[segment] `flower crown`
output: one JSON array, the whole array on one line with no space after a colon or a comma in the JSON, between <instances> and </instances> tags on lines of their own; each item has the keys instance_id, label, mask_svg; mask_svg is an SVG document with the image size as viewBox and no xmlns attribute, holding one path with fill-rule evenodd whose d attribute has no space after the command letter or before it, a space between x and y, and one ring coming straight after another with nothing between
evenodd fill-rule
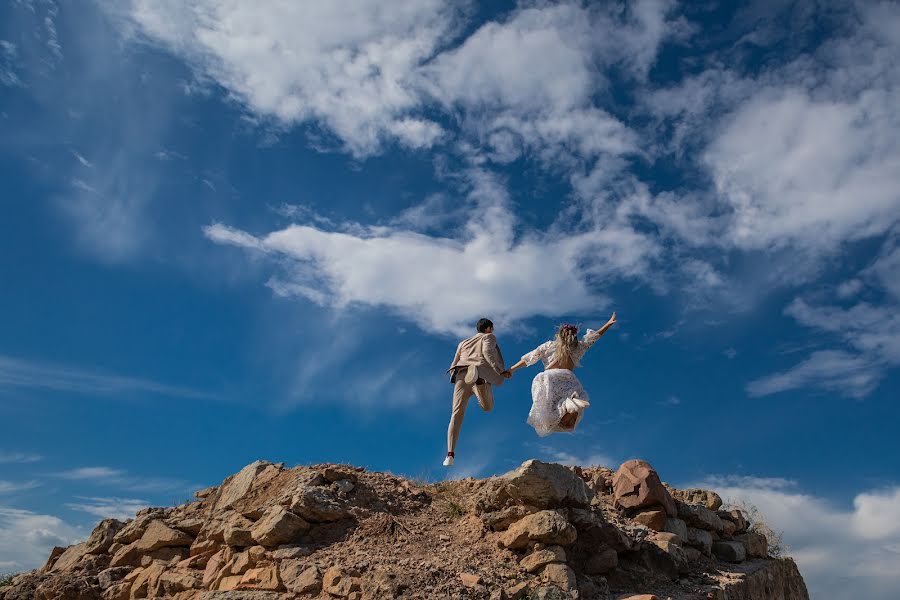
<instances>
[{"instance_id":1,"label":"flower crown","mask_svg":"<svg viewBox=\"0 0 900 600\"><path fill-rule=\"evenodd\" d=\"M578 326L574 324L568 323L564 323L560 328L560 332L570 332L577 335L578 331Z\"/></svg>"}]
</instances>

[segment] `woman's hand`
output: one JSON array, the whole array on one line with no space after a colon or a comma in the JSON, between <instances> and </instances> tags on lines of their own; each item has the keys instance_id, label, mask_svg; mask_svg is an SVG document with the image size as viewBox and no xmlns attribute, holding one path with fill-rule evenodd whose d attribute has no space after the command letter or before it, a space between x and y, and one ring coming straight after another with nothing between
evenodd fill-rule
<instances>
[{"instance_id":1,"label":"woman's hand","mask_svg":"<svg viewBox=\"0 0 900 600\"><path fill-rule=\"evenodd\" d=\"M613 325L617 322L617 319L616 312L613 312L607 323L607 327L611 327Z\"/></svg>"}]
</instances>

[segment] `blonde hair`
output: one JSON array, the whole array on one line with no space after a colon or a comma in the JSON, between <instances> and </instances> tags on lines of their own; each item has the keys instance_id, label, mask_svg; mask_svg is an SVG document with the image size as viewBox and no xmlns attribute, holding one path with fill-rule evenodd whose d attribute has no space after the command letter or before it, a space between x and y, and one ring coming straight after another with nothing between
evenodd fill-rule
<instances>
[{"instance_id":1,"label":"blonde hair","mask_svg":"<svg viewBox=\"0 0 900 600\"><path fill-rule=\"evenodd\" d=\"M574 351L578 348L578 330L577 326L569 324L563 324L558 328L555 338L555 358L554 362L558 364L574 364L575 361L573 355Z\"/></svg>"}]
</instances>

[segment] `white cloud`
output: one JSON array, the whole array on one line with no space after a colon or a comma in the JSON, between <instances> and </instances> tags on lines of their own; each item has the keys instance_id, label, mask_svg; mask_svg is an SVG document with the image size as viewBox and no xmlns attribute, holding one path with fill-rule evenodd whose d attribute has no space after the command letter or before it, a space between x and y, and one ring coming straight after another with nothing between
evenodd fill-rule
<instances>
[{"instance_id":1,"label":"white cloud","mask_svg":"<svg viewBox=\"0 0 900 600\"><path fill-rule=\"evenodd\" d=\"M839 392L854 398L864 398L872 392L888 370L900 365L900 304L894 292L895 282L900 276L900 251L896 239L890 238L885 244L879 257L856 278L852 280L852 295L860 294L866 280L874 290L883 290L885 298L880 306L861 300L848 307L825 304L813 304L802 298L797 298L786 307L785 313L800 324L843 342L850 350L820 350L813 353L805 360L785 371L764 377L750 383L747 388L750 395L759 396L793 389L809 387ZM847 281L837 286L834 295L847 300Z\"/></svg>"},{"instance_id":2,"label":"white cloud","mask_svg":"<svg viewBox=\"0 0 900 600\"><path fill-rule=\"evenodd\" d=\"M18 387L88 395L117 395L125 393L136 393L186 398L209 399L214 397L210 394L188 388L168 385L150 380L86 370L79 368L26 360L0 355L0 387Z\"/></svg>"},{"instance_id":3,"label":"white cloud","mask_svg":"<svg viewBox=\"0 0 900 600\"><path fill-rule=\"evenodd\" d=\"M561 449L543 445L538 445L539 450L547 460L565 465L586 467L591 466L603 466L615 469L620 463L607 454L603 452L596 451L579 454L575 454Z\"/></svg>"},{"instance_id":4,"label":"white cloud","mask_svg":"<svg viewBox=\"0 0 900 600\"><path fill-rule=\"evenodd\" d=\"M874 390L881 378L881 371L866 359L838 350L821 350L813 353L805 360L787 370L760 378L749 383L746 388L749 395L756 397L769 395L790 390L809 388L816 388L842 393L857 399L865 397Z\"/></svg>"},{"instance_id":5,"label":"white cloud","mask_svg":"<svg viewBox=\"0 0 900 600\"><path fill-rule=\"evenodd\" d=\"M197 487L182 480L167 478L137 476L129 475L127 471L105 466L92 466L90 467L81 467L52 474L57 478L74 481L85 481L105 487L135 492L167 492L188 490Z\"/></svg>"},{"instance_id":6,"label":"white cloud","mask_svg":"<svg viewBox=\"0 0 900 600\"><path fill-rule=\"evenodd\" d=\"M441 136L440 126L413 113L421 104L416 72L457 30L465 5L443 3L436 0L409 0L387 3L358 3L345 0L319 3L269 2L265 8L233 0L195 0L185 3L133 0L126 7L108 2L109 10L124 18L123 25L133 24L143 35L184 58L199 75L216 81L253 113L289 124L312 122L324 124L353 155L362 156L378 151L385 141L392 139L413 148L427 147Z\"/></svg>"},{"instance_id":7,"label":"white cloud","mask_svg":"<svg viewBox=\"0 0 900 600\"><path fill-rule=\"evenodd\" d=\"M57 473L56 476L64 479L75 480L90 480L116 478L120 477L126 473L121 470L102 466L100 467L83 467Z\"/></svg>"},{"instance_id":8,"label":"white cloud","mask_svg":"<svg viewBox=\"0 0 900 600\"><path fill-rule=\"evenodd\" d=\"M0 464L7 463L18 463L22 464L29 463L34 463L43 460L42 456L37 454L20 452L6 452L0 451Z\"/></svg>"},{"instance_id":9,"label":"white cloud","mask_svg":"<svg viewBox=\"0 0 900 600\"><path fill-rule=\"evenodd\" d=\"M623 224L611 223L550 234L534 231L516 232L518 224L504 191L492 175L482 172L470 173L472 186L466 201L471 215L457 237L426 236L402 227L367 228L359 225L345 228L349 233L296 224L261 237L222 225L212 225L203 230L210 240L288 258L288 269L269 285L280 295L294 293L320 305L341 308L358 304L385 307L416 323L426 330L444 333L461 333L470 330L473 319L488 313L499 323L511 323L536 315L594 315L609 302L591 283L613 277L641 276L656 249L647 239Z\"/></svg>"},{"instance_id":10,"label":"white cloud","mask_svg":"<svg viewBox=\"0 0 900 600\"><path fill-rule=\"evenodd\" d=\"M134 518L136 512L151 505L147 501L138 499L111 497L77 497L78 502L68 503L64 506L70 509L88 513L102 519L109 518L124 520Z\"/></svg>"},{"instance_id":11,"label":"white cloud","mask_svg":"<svg viewBox=\"0 0 900 600\"><path fill-rule=\"evenodd\" d=\"M67 546L85 537L85 532L66 523L57 517L14 508L0 507L0 563L5 571L23 571L41 566L46 560L53 546Z\"/></svg>"},{"instance_id":12,"label":"white cloud","mask_svg":"<svg viewBox=\"0 0 900 600\"><path fill-rule=\"evenodd\" d=\"M731 502L743 500L758 508L762 517L775 531L784 533L784 540L789 548L788 554L794 557L808 586L811 598L827 598L831 600L854 600L861 598L876 600L893 600L900 586L900 529L896 526L900 512L900 488L895 487L863 492L855 496L852 509L838 507L823 499L804 493L792 482L778 478L750 477L715 477L695 485L716 490L725 500Z\"/></svg>"},{"instance_id":13,"label":"white cloud","mask_svg":"<svg viewBox=\"0 0 900 600\"><path fill-rule=\"evenodd\" d=\"M36 488L41 484L35 481L14 482L10 481L0 480L0 495L5 494L12 494Z\"/></svg>"}]
</instances>

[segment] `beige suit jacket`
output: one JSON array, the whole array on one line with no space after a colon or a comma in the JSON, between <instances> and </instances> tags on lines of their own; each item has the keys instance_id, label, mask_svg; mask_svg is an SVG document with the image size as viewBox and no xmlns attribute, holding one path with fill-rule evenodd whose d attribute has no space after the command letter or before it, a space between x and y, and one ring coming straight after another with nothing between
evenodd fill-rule
<instances>
[{"instance_id":1,"label":"beige suit jacket","mask_svg":"<svg viewBox=\"0 0 900 600\"><path fill-rule=\"evenodd\" d=\"M505 370L504 360L494 333L477 333L477 334L459 343L455 356L448 372L457 367L466 367L474 365L478 368L478 376L493 385L501 385L505 380L501 373Z\"/></svg>"}]
</instances>

